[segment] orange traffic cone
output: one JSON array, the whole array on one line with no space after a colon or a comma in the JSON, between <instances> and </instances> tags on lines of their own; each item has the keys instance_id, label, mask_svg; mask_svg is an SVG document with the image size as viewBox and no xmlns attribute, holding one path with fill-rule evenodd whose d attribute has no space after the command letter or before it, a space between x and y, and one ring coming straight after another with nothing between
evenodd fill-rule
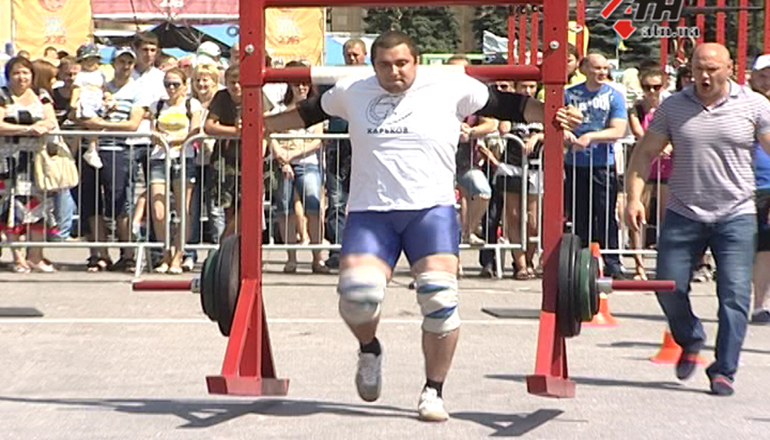
<instances>
[{"instance_id":1,"label":"orange traffic cone","mask_svg":"<svg viewBox=\"0 0 770 440\"><path fill-rule=\"evenodd\" d=\"M590 322L582 324L585 326L600 327L612 327L618 325L617 320L611 315L608 304L608 298L606 294L602 293L599 296L599 311L593 318Z\"/></svg>"},{"instance_id":2,"label":"orange traffic cone","mask_svg":"<svg viewBox=\"0 0 770 440\"><path fill-rule=\"evenodd\" d=\"M663 342L659 351L655 356L649 359L654 363L661 364L676 364L678 361L682 353L682 349L675 341L670 331L667 328L664 332ZM697 362L698 364L702 365L706 363L705 359L698 355Z\"/></svg>"}]
</instances>

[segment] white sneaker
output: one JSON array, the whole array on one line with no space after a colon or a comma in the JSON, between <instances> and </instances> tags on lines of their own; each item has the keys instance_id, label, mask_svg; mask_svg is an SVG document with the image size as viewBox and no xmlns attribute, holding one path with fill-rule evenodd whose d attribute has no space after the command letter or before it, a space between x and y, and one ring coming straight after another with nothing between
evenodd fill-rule
<instances>
[{"instance_id":1,"label":"white sneaker","mask_svg":"<svg viewBox=\"0 0 770 440\"><path fill-rule=\"evenodd\" d=\"M436 390L432 388L425 388L420 396L418 407L418 418L423 421L436 422L440 422L448 420L449 416L444 407L443 399L439 397Z\"/></svg>"},{"instance_id":2,"label":"white sneaker","mask_svg":"<svg viewBox=\"0 0 770 440\"><path fill-rule=\"evenodd\" d=\"M83 160L89 165L96 169L102 169L103 165L102 161L96 149L90 148L83 154Z\"/></svg>"},{"instance_id":3,"label":"white sneaker","mask_svg":"<svg viewBox=\"0 0 770 440\"><path fill-rule=\"evenodd\" d=\"M191 257L185 257L181 265L182 269L186 272L190 272L194 270L195 263Z\"/></svg>"},{"instance_id":4,"label":"white sneaker","mask_svg":"<svg viewBox=\"0 0 770 440\"><path fill-rule=\"evenodd\" d=\"M355 379L356 386L359 396L365 401L372 402L378 399L380 395L382 382L381 371L381 365L382 353L378 356L370 353L365 353L359 352L358 368Z\"/></svg>"}]
</instances>

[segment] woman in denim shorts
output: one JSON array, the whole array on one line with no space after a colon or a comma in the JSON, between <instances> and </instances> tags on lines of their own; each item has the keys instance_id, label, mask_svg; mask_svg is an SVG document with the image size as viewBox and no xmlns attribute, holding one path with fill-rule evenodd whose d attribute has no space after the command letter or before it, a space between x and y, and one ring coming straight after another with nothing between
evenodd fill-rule
<instances>
[{"instance_id":1,"label":"woman in denim shorts","mask_svg":"<svg viewBox=\"0 0 770 440\"><path fill-rule=\"evenodd\" d=\"M324 235L323 226L320 215L321 209L321 195L322 187L320 149L322 143L320 139L295 139L284 141L271 141L271 147L275 158L280 166L282 177L278 184L275 197L276 210L280 232L286 244L293 244L297 242L296 224L298 220L294 212L295 197L298 197L307 218L308 230L311 244L321 244ZM294 107L297 102L307 98L309 94L317 92L307 83L289 84L279 111ZM313 251L312 273L328 273L329 269L325 266L320 251ZM284 273L294 273L297 269L296 251L288 251L288 260L283 269ZM305 130L294 130L289 133L297 134L322 134L324 124L317 124ZM298 62L290 62L286 66L303 66Z\"/></svg>"},{"instance_id":2,"label":"woman in denim shorts","mask_svg":"<svg viewBox=\"0 0 770 440\"><path fill-rule=\"evenodd\" d=\"M187 76L180 68L172 68L165 74L164 83L168 96L168 100L163 100L151 106L153 130L157 137L164 139L168 149L158 143L151 153L148 179L152 203L153 225L156 238L163 243L165 239L165 218L169 207L165 206L165 195L169 181L173 182L172 188L174 195L176 213L184 213L189 218L192 195L195 179L194 148L190 145L185 145L186 139L200 130L202 107L199 101L193 98L187 98ZM182 264L184 254L181 250L182 241L187 241L187 237L181 237L178 231L172 237L174 249L166 254L161 262L154 270L159 273L182 274ZM186 206L181 206L182 190L186 192ZM166 169L167 156L171 163L168 177ZM182 169L183 162L185 169L182 176Z\"/></svg>"}]
</instances>

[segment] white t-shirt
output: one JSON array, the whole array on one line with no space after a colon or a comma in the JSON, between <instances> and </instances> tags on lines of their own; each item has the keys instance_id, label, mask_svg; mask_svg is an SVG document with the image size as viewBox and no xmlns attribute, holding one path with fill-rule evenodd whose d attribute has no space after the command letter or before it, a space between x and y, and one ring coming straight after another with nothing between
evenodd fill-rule
<instances>
[{"instance_id":1,"label":"white t-shirt","mask_svg":"<svg viewBox=\"0 0 770 440\"><path fill-rule=\"evenodd\" d=\"M351 182L348 204L348 211L381 211L426 209L434 206L454 204L455 153L462 120L482 108L490 98L487 87L479 81L460 73L422 71L418 68L417 76L412 86L403 94L393 95L381 88L375 76L344 78L322 96L321 102L323 110L331 116L337 116L348 121L352 148Z\"/></svg>"},{"instance_id":2,"label":"white t-shirt","mask_svg":"<svg viewBox=\"0 0 770 440\"><path fill-rule=\"evenodd\" d=\"M74 81L74 85L78 87L91 87L101 89L103 89L106 82L106 79L102 71L98 70L93 71L84 71L78 72L76 76Z\"/></svg>"},{"instance_id":3,"label":"white t-shirt","mask_svg":"<svg viewBox=\"0 0 770 440\"><path fill-rule=\"evenodd\" d=\"M168 97L163 84L165 73L161 70L155 67L151 67L143 72L133 71L131 77L140 93L140 100L139 105L148 109L152 104ZM151 138L140 138L134 137L127 140L128 144L146 145L151 143ZM148 132L152 130L149 119L144 119L141 123L137 131L140 132Z\"/></svg>"},{"instance_id":4,"label":"white t-shirt","mask_svg":"<svg viewBox=\"0 0 770 440\"><path fill-rule=\"evenodd\" d=\"M150 106L150 112L152 116L152 120L156 121L156 127L158 131L167 132L169 137L177 138L189 135L192 114L202 111L202 107L199 101L194 98L189 98L190 115L187 114L187 105L184 99L180 104L171 107L168 102L164 102L158 114L156 114L158 107L158 103L155 103ZM165 158L165 151L159 147L155 147L151 154L151 158L156 159L161 159ZM195 153L194 147L189 143L185 152L185 157L193 158ZM181 147L176 147L171 149L171 158L179 158L181 154Z\"/></svg>"}]
</instances>

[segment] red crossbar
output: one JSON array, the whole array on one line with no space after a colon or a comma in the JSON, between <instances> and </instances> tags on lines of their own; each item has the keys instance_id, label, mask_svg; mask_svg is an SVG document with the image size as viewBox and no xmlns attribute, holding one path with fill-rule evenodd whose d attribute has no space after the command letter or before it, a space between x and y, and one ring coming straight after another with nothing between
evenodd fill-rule
<instances>
[{"instance_id":1,"label":"red crossbar","mask_svg":"<svg viewBox=\"0 0 770 440\"><path fill-rule=\"evenodd\" d=\"M515 66L505 65L470 65L465 68L465 73L483 81L506 80L521 81L526 80L541 81L541 72L540 68L534 65L519 65ZM291 67L278 69L272 68L264 68L264 79L265 83L301 82L311 81L313 69L312 67Z\"/></svg>"},{"instance_id":2,"label":"red crossbar","mask_svg":"<svg viewBox=\"0 0 770 440\"><path fill-rule=\"evenodd\" d=\"M190 280L144 280L140 281L136 281L132 283L132 291L190 291L192 283Z\"/></svg>"},{"instance_id":3,"label":"red crossbar","mask_svg":"<svg viewBox=\"0 0 770 440\"><path fill-rule=\"evenodd\" d=\"M297 7L322 7L327 6L331 7L348 6L386 7L399 6L415 7L422 6L435 6L468 5L480 3L469 0L372 0L368 1L362 0L265 0L263 4L267 7L282 7L286 8ZM490 5L531 4L539 4L544 3L543 0L485 0L479 4Z\"/></svg>"},{"instance_id":4,"label":"red crossbar","mask_svg":"<svg viewBox=\"0 0 770 440\"><path fill-rule=\"evenodd\" d=\"M612 290L617 291L645 291L668 292L672 292L675 290L676 286L674 281L666 280L614 280L611 284Z\"/></svg>"}]
</instances>

